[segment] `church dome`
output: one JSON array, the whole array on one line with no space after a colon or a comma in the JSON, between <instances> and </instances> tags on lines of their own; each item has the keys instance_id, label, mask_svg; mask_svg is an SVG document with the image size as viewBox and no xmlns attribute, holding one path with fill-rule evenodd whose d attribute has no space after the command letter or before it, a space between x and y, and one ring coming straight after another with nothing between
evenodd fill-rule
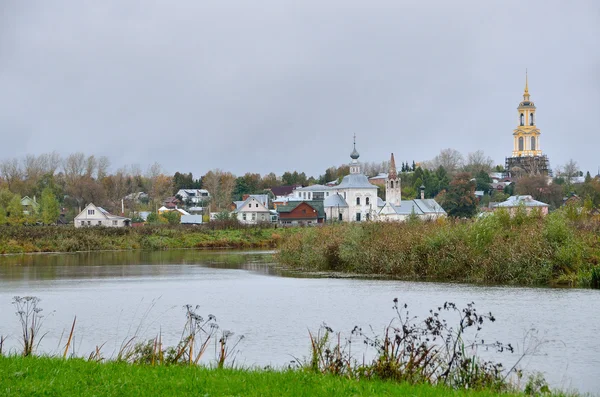
<instances>
[{"instance_id":1,"label":"church dome","mask_svg":"<svg viewBox=\"0 0 600 397\"><path fill-rule=\"evenodd\" d=\"M355 147L354 149L350 156L352 158L350 159L356 160L358 159L360 155L359 154L356 149Z\"/></svg>"}]
</instances>

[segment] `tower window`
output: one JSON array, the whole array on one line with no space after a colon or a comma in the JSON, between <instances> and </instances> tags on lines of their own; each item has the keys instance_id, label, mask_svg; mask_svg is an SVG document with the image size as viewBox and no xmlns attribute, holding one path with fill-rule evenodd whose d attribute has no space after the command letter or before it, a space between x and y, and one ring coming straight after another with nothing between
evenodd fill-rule
<instances>
[{"instance_id":1,"label":"tower window","mask_svg":"<svg viewBox=\"0 0 600 397\"><path fill-rule=\"evenodd\" d=\"M394 189L393 188L394 186L394 182L392 181L390 181L390 188Z\"/></svg>"},{"instance_id":2,"label":"tower window","mask_svg":"<svg viewBox=\"0 0 600 397\"><path fill-rule=\"evenodd\" d=\"M523 151L524 149L524 141L523 137L519 137L518 144L518 149L519 151Z\"/></svg>"},{"instance_id":3,"label":"tower window","mask_svg":"<svg viewBox=\"0 0 600 397\"><path fill-rule=\"evenodd\" d=\"M524 115L522 112L520 115L520 126L524 126Z\"/></svg>"},{"instance_id":4,"label":"tower window","mask_svg":"<svg viewBox=\"0 0 600 397\"><path fill-rule=\"evenodd\" d=\"M530 125L533 126L534 124L534 117L533 113L530 113Z\"/></svg>"},{"instance_id":5,"label":"tower window","mask_svg":"<svg viewBox=\"0 0 600 397\"><path fill-rule=\"evenodd\" d=\"M356 197L356 205L360 205L360 197Z\"/></svg>"},{"instance_id":6,"label":"tower window","mask_svg":"<svg viewBox=\"0 0 600 397\"><path fill-rule=\"evenodd\" d=\"M531 150L536 150L536 139L535 137L531 137Z\"/></svg>"}]
</instances>

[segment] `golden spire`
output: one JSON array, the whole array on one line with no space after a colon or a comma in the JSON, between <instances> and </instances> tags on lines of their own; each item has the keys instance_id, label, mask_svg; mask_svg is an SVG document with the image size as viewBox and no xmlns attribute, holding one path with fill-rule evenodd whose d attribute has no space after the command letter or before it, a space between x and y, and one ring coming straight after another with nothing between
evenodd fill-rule
<instances>
[{"instance_id":1,"label":"golden spire","mask_svg":"<svg viewBox=\"0 0 600 397\"><path fill-rule=\"evenodd\" d=\"M529 94L528 87L528 77L527 68L526 70L526 83L524 92L523 97L525 98L523 99L528 101L530 96Z\"/></svg>"}]
</instances>

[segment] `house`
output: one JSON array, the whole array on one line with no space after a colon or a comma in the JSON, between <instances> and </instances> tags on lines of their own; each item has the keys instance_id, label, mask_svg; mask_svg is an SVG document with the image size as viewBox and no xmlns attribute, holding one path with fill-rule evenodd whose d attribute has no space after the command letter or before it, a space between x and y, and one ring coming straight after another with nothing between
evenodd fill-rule
<instances>
[{"instance_id":1,"label":"house","mask_svg":"<svg viewBox=\"0 0 600 397\"><path fill-rule=\"evenodd\" d=\"M378 220L385 221L404 221L415 216L421 219L431 220L448 216L443 208L433 199L424 199L424 193L425 187L421 185L420 199L406 200L402 200L401 195L401 180L396 171L394 156L392 152L390 162L390 170L385 183L386 193L386 201L378 214Z\"/></svg>"},{"instance_id":2,"label":"house","mask_svg":"<svg viewBox=\"0 0 600 397\"><path fill-rule=\"evenodd\" d=\"M292 225L311 224L324 223L326 219L326 215L324 209L324 202L321 200L312 200L308 201L290 201L287 205L279 206L277 210L279 217L279 222L284 225Z\"/></svg>"},{"instance_id":3,"label":"house","mask_svg":"<svg viewBox=\"0 0 600 397\"><path fill-rule=\"evenodd\" d=\"M290 198L292 198L295 200L323 200L331 194L331 192L335 190L335 188L324 185L317 184L309 186L295 188Z\"/></svg>"},{"instance_id":4,"label":"house","mask_svg":"<svg viewBox=\"0 0 600 397\"><path fill-rule=\"evenodd\" d=\"M106 226L104 227L125 227L131 225L131 219L126 217L109 214L109 212L102 208L90 203L85 207L83 211L74 218L74 227Z\"/></svg>"},{"instance_id":5,"label":"house","mask_svg":"<svg viewBox=\"0 0 600 397\"><path fill-rule=\"evenodd\" d=\"M162 214L166 212L176 211L180 213L181 216L188 215L190 215L190 213L180 208L174 207L176 208L168 208L165 206L158 208L158 214Z\"/></svg>"},{"instance_id":6,"label":"house","mask_svg":"<svg viewBox=\"0 0 600 397\"><path fill-rule=\"evenodd\" d=\"M127 195L123 198L124 200L134 202L140 203L141 202L148 202L149 198L148 194L144 192L135 192Z\"/></svg>"},{"instance_id":7,"label":"house","mask_svg":"<svg viewBox=\"0 0 600 397\"><path fill-rule=\"evenodd\" d=\"M163 202L163 206L169 209L173 209L177 207L181 202L177 197L173 196L166 198Z\"/></svg>"},{"instance_id":8,"label":"house","mask_svg":"<svg viewBox=\"0 0 600 397\"><path fill-rule=\"evenodd\" d=\"M189 203L196 204L210 200L210 193L205 189L179 189L175 196L181 197L181 200L185 203Z\"/></svg>"},{"instance_id":9,"label":"house","mask_svg":"<svg viewBox=\"0 0 600 397\"><path fill-rule=\"evenodd\" d=\"M288 185L284 186L276 186L272 187L269 189L276 199L287 197L288 197L293 194L294 189L301 187L303 187L300 185Z\"/></svg>"},{"instance_id":10,"label":"house","mask_svg":"<svg viewBox=\"0 0 600 397\"><path fill-rule=\"evenodd\" d=\"M31 215L35 214L38 210L39 209L39 205L37 202L35 197L32 199L27 196L26 196L21 199L21 205L23 209L23 214L26 215Z\"/></svg>"},{"instance_id":11,"label":"house","mask_svg":"<svg viewBox=\"0 0 600 397\"><path fill-rule=\"evenodd\" d=\"M252 195L251 195L241 203L235 205L237 208L232 212L237 215L239 222L246 224L256 224L262 222L271 222L271 213L268 207L264 205L261 201Z\"/></svg>"},{"instance_id":12,"label":"house","mask_svg":"<svg viewBox=\"0 0 600 397\"><path fill-rule=\"evenodd\" d=\"M246 201L249 197L253 197L254 198L265 207L269 209L269 203L270 199L268 194L247 194L243 195L243 199L240 201L234 201L229 205L229 209L230 211L234 211L243 206Z\"/></svg>"},{"instance_id":13,"label":"house","mask_svg":"<svg viewBox=\"0 0 600 397\"><path fill-rule=\"evenodd\" d=\"M517 195L509 197L506 201L499 203L495 204L493 208L494 210L498 209L503 208L507 209L511 215L514 215L519 208L524 208L528 214L535 209L539 209L542 215L548 215L548 204L535 200L529 195Z\"/></svg>"}]
</instances>

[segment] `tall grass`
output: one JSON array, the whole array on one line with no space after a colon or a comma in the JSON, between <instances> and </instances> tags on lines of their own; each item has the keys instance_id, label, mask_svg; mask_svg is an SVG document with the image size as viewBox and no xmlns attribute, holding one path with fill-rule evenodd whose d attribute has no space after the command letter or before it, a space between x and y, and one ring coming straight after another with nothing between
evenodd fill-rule
<instances>
[{"instance_id":1,"label":"tall grass","mask_svg":"<svg viewBox=\"0 0 600 397\"><path fill-rule=\"evenodd\" d=\"M563 211L556 211L545 217L535 213L520 213L512 217L505 212L500 212L475 221L453 220L440 220L432 222L339 224L318 228L302 229L288 237L282 242L278 256L279 261L297 269L312 270L329 270L388 276L410 280L450 281L481 283L527 285L543 285L558 284L592 286L592 269L600 257L600 242L598 238L598 226L592 221L571 221Z\"/></svg>"}]
</instances>

